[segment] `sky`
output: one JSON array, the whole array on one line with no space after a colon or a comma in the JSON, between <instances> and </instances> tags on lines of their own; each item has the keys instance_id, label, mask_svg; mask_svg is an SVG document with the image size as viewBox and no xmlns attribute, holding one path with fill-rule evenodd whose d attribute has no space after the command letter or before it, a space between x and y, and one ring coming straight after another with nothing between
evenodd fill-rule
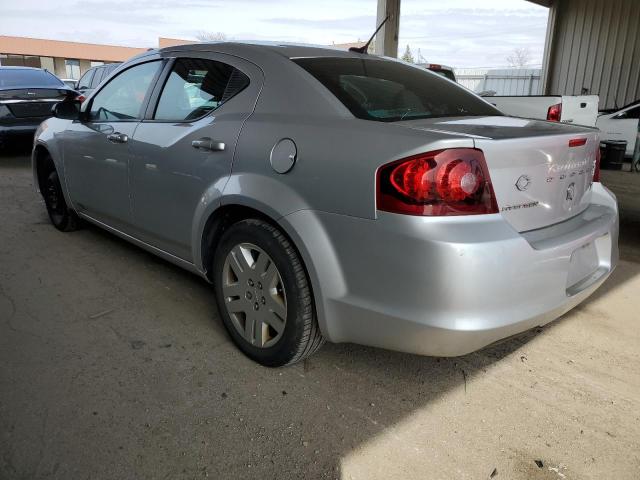
<instances>
[{"instance_id":1,"label":"sky","mask_svg":"<svg viewBox=\"0 0 640 480\"><path fill-rule=\"evenodd\" d=\"M134 1L118 0L0 0L0 35L10 35L140 47L157 47L158 37L194 39L199 32L222 32L230 39L272 40L326 45L367 39L375 31L377 0L138 0ZM399 46L399 56L409 44L415 58L419 51L424 61L457 67L504 68L508 66L507 58L515 48L528 48L532 69L541 65L548 10L524 0L402 0Z\"/></svg>"}]
</instances>

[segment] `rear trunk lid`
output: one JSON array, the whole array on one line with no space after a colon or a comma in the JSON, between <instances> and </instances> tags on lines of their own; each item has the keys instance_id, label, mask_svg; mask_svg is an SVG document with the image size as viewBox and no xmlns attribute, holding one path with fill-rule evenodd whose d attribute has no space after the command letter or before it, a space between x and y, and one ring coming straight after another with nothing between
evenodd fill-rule
<instances>
[{"instance_id":1,"label":"rear trunk lid","mask_svg":"<svg viewBox=\"0 0 640 480\"><path fill-rule=\"evenodd\" d=\"M475 147L483 151L489 170L499 209L504 218L519 232L537 229L564 221L580 213L589 205L591 197L591 186L596 155L599 144L597 130L584 127L577 127L548 122L505 117L477 117L419 120L401 123L410 128L466 135L473 138Z\"/></svg>"},{"instance_id":2,"label":"rear trunk lid","mask_svg":"<svg viewBox=\"0 0 640 480\"><path fill-rule=\"evenodd\" d=\"M69 96L73 96L74 92L70 90L63 89L41 88L21 88L17 89L0 90L0 105L5 105L16 118L37 117L51 117L51 109L54 104L63 100Z\"/></svg>"}]
</instances>

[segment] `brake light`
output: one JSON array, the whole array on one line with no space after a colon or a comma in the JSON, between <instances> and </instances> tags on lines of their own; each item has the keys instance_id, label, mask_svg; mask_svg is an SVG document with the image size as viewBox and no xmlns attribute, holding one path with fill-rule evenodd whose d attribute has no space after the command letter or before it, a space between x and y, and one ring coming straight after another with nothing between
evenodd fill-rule
<instances>
[{"instance_id":1,"label":"brake light","mask_svg":"<svg viewBox=\"0 0 640 480\"><path fill-rule=\"evenodd\" d=\"M553 105L548 108L547 116L547 120L549 121L560 122L561 118L562 109L562 105L563 104L560 103Z\"/></svg>"},{"instance_id":2,"label":"brake light","mask_svg":"<svg viewBox=\"0 0 640 480\"><path fill-rule=\"evenodd\" d=\"M80 94L79 94L75 97L75 101L76 100L80 102L82 102L87 98L84 95Z\"/></svg>"},{"instance_id":3,"label":"brake light","mask_svg":"<svg viewBox=\"0 0 640 480\"><path fill-rule=\"evenodd\" d=\"M430 64L428 68L431 70L438 71L442 70L442 66L439 64Z\"/></svg>"},{"instance_id":4,"label":"brake light","mask_svg":"<svg viewBox=\"0 0 640 480\"><path fill-rule=\"evenodd\" d=\"M594 165L593 182L600 182L600 174L601 152L599 146L596 150L596 156Z\"/></svg>"},{"instance_id":5,"label":"brake light","mask_svg":"<svg viewBox=\"0 0 640 480\"><path fill-rule=\"evenodd\" d=\"M498 208L485 159L481 150L469 148L453 148L415 155L380 167L377 173L377 209L394 213L427 216L448 216L498 213Z\"/></svg>"},{"instance_id":6,"label":"brake light","mask_svg":"<svg viewBox=\"0 0 640 480\"><path fill-rule=\"evenodd\" d=\"M587 140L586 138L579 138L577 139L573 139L569 140L569 147L575 147L582 146L586 144Z\"/></svg>"}]
</instances>

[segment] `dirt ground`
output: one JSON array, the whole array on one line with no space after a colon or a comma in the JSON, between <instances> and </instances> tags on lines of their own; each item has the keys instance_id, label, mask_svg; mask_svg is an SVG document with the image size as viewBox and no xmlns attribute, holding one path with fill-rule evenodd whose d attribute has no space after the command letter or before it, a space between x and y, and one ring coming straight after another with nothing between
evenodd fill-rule
<instances>
[{"instance_id":1,"label":"dirt ground","mask_svg":"<svg viewBox=\"0 0 640 480\"><path fill-rule=\"evenodd\" d=\"M41 200L34 192L26 155L0 156L0 479L132 479L257 478L261 479L326 478L357 479L639 479L640 471L640 174L604 172L604 182L618 194L621 205L621 263L610 279L591 299L549 326L461 358L449 359L427 358L350 345L328 345L305 363L282 369L265 369L249 361L232 345L218 317L211 288L204 281L92 226L68 235L51 228Z\"/></svg>"}]
</instances>

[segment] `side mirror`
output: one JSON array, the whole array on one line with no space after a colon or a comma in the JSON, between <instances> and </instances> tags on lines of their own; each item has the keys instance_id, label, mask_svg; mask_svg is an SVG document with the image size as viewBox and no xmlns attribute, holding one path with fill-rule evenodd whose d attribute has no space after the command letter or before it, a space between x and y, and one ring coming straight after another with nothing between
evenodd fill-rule
<instances>
[{"instance_id":1,"label":"side mirror","mask_svg":"<svg viewBox=\"0 0 640 480\"><path fill-rule=\"evenodd\" d=\"M53 115L57 118L71 120L76 120L80 119L81 109L80 111L81 102L76 100L68 100L56 103L52 108Z\"/></svg>"}]
</instances>

